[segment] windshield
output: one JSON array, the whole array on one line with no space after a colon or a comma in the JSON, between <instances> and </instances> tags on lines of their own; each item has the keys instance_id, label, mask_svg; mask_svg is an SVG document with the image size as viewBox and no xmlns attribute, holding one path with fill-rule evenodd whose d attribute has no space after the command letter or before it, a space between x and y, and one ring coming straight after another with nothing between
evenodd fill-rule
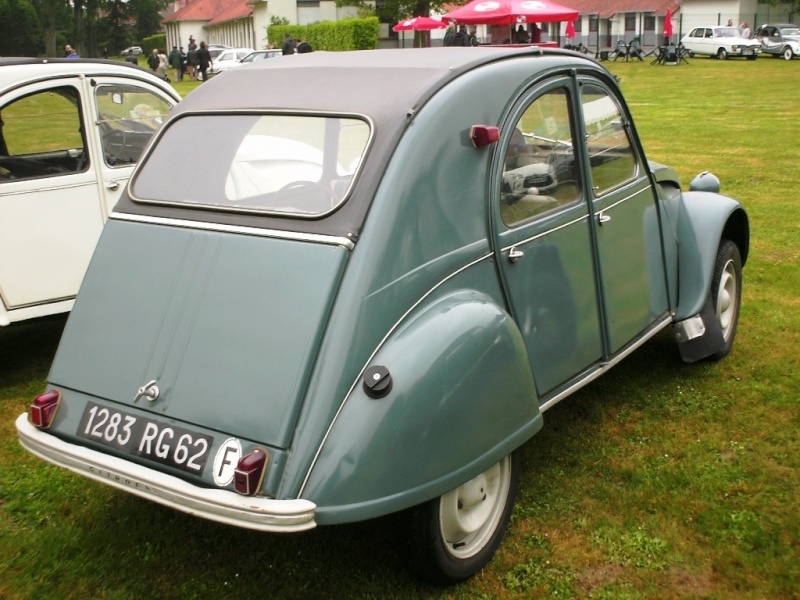
<instances>
[{"instance_id":1,"label":"windshield","mask_svg":"<svg viewBox=\"0 0 800 600\"><path fill-rule=\"evenodd\" d=\"M195 205L221 210L276 213L297 216L318 216L330 212L345 200L368 146L371 131L368 123L356 117L324 116L230 114L226 115L193 115L176 120L170 125L145 161L130 189L135 200L175 204ZM213 144L198 144L196 140L214 140Z\"/></svg>"},{"instance_id":2,"label":"windshield","mask_svg":"<svg viewBox=\"0 0 800 600\"><path fill-rule=\"evenodd\" d=\"M719 28L715 30L715 37L740 37L740 32L736 28L730 27L726 27L724 28Z\"/></svg>"}]
</instances>

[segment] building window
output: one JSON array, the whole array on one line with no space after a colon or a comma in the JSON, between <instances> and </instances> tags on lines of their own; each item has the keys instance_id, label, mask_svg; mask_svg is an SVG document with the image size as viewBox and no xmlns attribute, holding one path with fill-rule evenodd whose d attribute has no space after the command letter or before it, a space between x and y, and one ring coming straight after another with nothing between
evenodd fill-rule
<instances>
[{"instance_id":1,"label":"building window","mask_svg":"<svg viewBox=\"0 0 800 600\"><path fill-rule=\"evenodd\" d=\"M646 16L644 22L644 29L647 31L654 31L655 29L655 24L656 20L654 16Z\"/></svg>"},{"instance_id":2,"label":"building window","mask_svg":"<svg viewBox=\"0 0 800 600\"><path fill-rule=\"evenodd\" d=\"M597 32L598 28L598 20L596 17L592 17L589 21L589 31L592 32Z\"/></svg>"},{"instance_id":3,"label":"building window","mask_svg":"<svg viewBox=\"0 0 800 600\"><path fill-rule=\"evenodd\" d=\"M627 13L625 17L625 32L631 31L635 31L636 27L636 13Z\"/></svg>"}]
</instances>

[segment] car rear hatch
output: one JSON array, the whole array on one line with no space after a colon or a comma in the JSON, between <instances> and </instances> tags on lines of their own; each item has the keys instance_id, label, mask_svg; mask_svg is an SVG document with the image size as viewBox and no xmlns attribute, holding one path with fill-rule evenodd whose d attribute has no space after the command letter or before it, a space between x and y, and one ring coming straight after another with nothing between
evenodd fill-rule
<instances>
[{"instance_id":1,"label":"car rear hatch","mask_svg":"<svg viewBox=\"0 0 800 600\"><path fill-rule=\"evenodd\" d=\"M277 238L254 231L225 231L111 219L103 233L64 334L50 374L51 385L151 413L157 416L279 448L288 446L349 251L334 243ZM158 399L151 402L137 391L152 381L159 387Z\"/></svg>"}]
</instances>

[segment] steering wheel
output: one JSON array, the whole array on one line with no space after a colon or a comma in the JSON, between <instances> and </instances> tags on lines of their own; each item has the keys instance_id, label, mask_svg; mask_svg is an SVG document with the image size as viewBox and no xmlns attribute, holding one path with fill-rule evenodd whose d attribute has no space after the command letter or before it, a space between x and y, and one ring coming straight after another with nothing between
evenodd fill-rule
<instances>
[{"instance_id":1,"label":"steering wheel","mask_svg":"<svg viewBox=\"0 0 800 600\"><path fill-rule=\"evenodd\" d=\"M326 211L331 206L333 199L333 193L330 187L319 182L301 180L288 183L278 190L279 194L287 192L300 191L305 189L312 193L315 190L325 194L327 204L325 208Z\"/></svg>"},{"instance_id":2,"label":"steering wheel","mask_svg":"<svg viewBox=\"0 0 800 600\"><path fill-rule=\"evenodd\" d=\"M102 136L102 142L103 150L110 164L116 164L122 158L121 155L123 150L126 146L127 140L127 134L125 130L114 129L109 131Z\"/></svg>"}]
</instances>

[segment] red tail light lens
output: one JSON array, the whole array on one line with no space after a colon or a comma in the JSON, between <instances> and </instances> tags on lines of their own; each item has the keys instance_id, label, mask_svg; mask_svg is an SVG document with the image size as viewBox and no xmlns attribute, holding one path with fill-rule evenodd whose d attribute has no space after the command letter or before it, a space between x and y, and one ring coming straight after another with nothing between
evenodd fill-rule
<instances>
[{"instance_id":1,"label":"red tail light lens","mask_svg":"<svg viewBox=\"0 0 800 600\"><path fill-rule=\"evenodd\" d=\"M37 396L34 400L30 408L30 414L31 422L37 427L44 429L49 428L55 416L61 397L60 391L56 390L51 390Z\"/></svg>"},{"instance_id":2,"label":"red tail light lens","mask_svg":"<svg viewBox=\"0 0 800 600\"><path fill-rule=\"evenodd\" d=\"M268 453L262 449L254 449L240 459L234 472L234 484L236 492L249 496L253 495L258 491L262 484L268 460Z\"/></svg>"},{"instance_id":3,"label":"red tail light lens","mask_svg":"<svg viewBox=\"0 0 800 600\"><path fill-rule=\"evenodd\" d=\"M486 146L495 143L499 140L499 128L495 126L481 125L474 125L471 129L470 136L473 144L476 148Z\"/></svg>"}]
</instances>

